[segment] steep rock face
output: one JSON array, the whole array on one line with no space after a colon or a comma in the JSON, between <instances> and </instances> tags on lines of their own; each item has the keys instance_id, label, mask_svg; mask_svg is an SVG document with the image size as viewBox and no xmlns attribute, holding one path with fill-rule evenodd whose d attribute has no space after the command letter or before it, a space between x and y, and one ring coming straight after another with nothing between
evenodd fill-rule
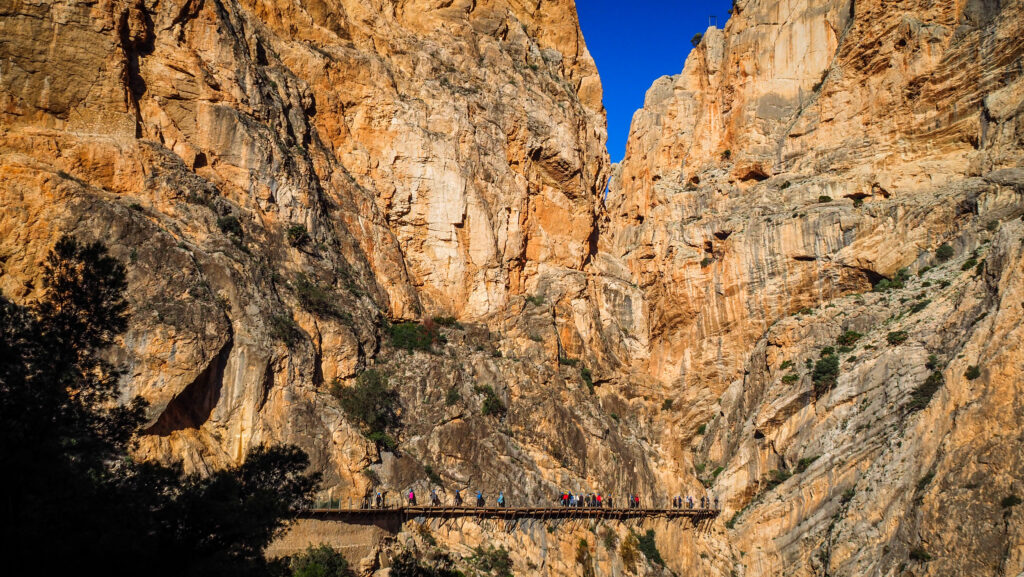
<instances>
[{"instance_id":1,"label":"steep rock face","mask_svg":"<svg viewBox=\"0 0 1024 577\"><path fill-rule=\"evenodd\" d=\"M778 317L851 290L860 290L912 263L921 251L933 249L966 222L978 184L962 180L1021 162L1019 43L1013 41L1024 25L1019 4L906 3L896 10L879 2L750 2L737 2L725 32L711 27L679 76L660 78L648 92L644 109L635 114L625 160L614 170L600 248L623 260L647 296L652 349L647 369L663 381L705 385L714 394L737 375L750 344Z\"/></svg>"},{"instance_id":2,"label":"steep rock face","mask_svg":"<svg viewBox=\"0 0 1024 577\"><path fill-rule=\"evenodd\" d=\"M128 393L141 393L152 403L154 420L142 452L182 458L200 469L235 461L253 442L298 440L348 480L373 450L339 417L320 414L317 397L334 377L351 377L379 352L382 320L443 313L480 319L504 310L511 296L550 287L551 298L588 290L581 269L591 253L598 189L606 167L600 83L569 2L448 4L335 2L282 3L245 1L117 1L17 3L4 9L0 25L0 113L3 291L14 298L32 298L41 258L60 232L105 240L129 265L133 321L121 353L129 368ZM577 328L598 311L565 306L562 333L579 350L584 340Z\"/></svg>"},{"instance_id":3,"label":"steep rock face","mask_svg":"<svg viewBox=\"0 0 1024 577\"><path fill-rule=\"evenodd\" d=\"M723 523L698 558L678 559L679 565L715 574L776 575L1018 575L1021 512L999 504L1022 490L1019 451L1021 390L1000 374L1018 372L1016 298L1024 191L1021 175L1024 98L1021 87L1023 8L1016 2L773 2L737 1L725 30L709 29L679 75L657 80L634 118L625 160L614 168L599 248L628 268L646 300L649 355L635 355L633 368L653 377L678 409L658 417L661 452L724 499ZM846 330L863 334L854 346L838 353L838 382L829 385L827 364L814 377L823 349L848 346L836 342ZM934 255L943 243L957 255L948 264ZM983 367L976 379L964 377L969 366ZM901 287L888 292L868 292L889 283Z\"/></svg>"}]
</instances>

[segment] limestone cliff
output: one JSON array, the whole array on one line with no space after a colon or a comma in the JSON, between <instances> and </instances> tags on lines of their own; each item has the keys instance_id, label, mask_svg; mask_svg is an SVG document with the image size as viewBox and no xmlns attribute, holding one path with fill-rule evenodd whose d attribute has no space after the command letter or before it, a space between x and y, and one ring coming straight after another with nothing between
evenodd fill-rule
<instances>
[{"instance_id":1,"label":"limestone cliff","mask_svg":"<svg viewBox=\"0 0 1024 577\"><path fill-rule=\"evenodd\" d=\"M669 570L714 575L1019 575L1024 569L1024 513L1007 498L1024 495L1021 330L1024 163L1024 8L1018 1L737 0L725 30L709 29L679 76L658 79L635 117L624 162L608 169L600 83L569 0L451 2L339 0L176 0L0 1L0 290L17 301L35 298L41 260L60 233L102 240L128 265L132 322L114 355L126 369L125 390L151 401L151 420L138 454L204 471L237 461L253 443L298 443L325 474L324 495L357 502L374 487L427 494L431 486L506 492L512 504L547 502L560 490L636 491L653 504L706 490L722 498L725 512L707 535L662 521L651 524ZM493 542L511 547L516 573L562 575L665 574L658 565L622 554L635 537L622 525L505 528L470 522L458 528L407 525L397 540L379 531L304 523L275 548L276 555L322 537L338 540L367 574L386 567L390 550L414 546L427 556ZM371 367L386 375L399 394L402 422L397 451L382 450L346 418L328 389ZM387 339L390 323L448 317L431 352L398 350ZM612 175L606 208L599 194ZM483 410L496 399L508 412Z\"/></svg>"},{"instance_id":2,"label":"limestone cliff","mask_svg":"<svg viewBox=\"0 0 1024 577\"><path fill-rule=\"evenodd\" d=\"M679 75L656 80L633 121L626 157L614 171L599 248L628 267L646 298L651 356L634 359L684 410L664 420L663 445L727 502L717 549L689 565L725 575L1017 575L1022 571L1020 511L1005 499L1021 493L1020 439L1022 434L1019 345L1019 291L1023 175L1022 6L1017 2L737 1L725 30L709 29ZM838 381L831 381L823 356L837 360ZM947 262L935 254L945 243L955 257Z\"/></svg>"}]
</instances>

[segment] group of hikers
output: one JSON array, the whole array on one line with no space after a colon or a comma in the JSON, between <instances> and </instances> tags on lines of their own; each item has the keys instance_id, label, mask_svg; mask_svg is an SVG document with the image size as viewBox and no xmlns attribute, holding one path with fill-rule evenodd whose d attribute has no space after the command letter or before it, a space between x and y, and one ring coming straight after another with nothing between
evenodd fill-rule
<instances>
[{"instance_id":1,"label":"group of hikers","mask_svg":"<svg viewBox=\"0 0 1024 577\"><path fill-rule=\"evenodd\" d=\"M588 508L613 507L613 498L599 493L574 494L567 491L555 499L560 502L562 507L584 507ZM679 509L685 508L694 509L695 502L692 496L677 496L672 498L671 503L672 508ZM713 499L703 495L699 500L701 509L711 509L713 504L715 509L719 509L719 500L717 496ZM369 506L377 508L385 508L385 493L378 490ZM627 508L640 508L641 502L639 495L634 493L626 496ZM430 496L430 505L435 507L442 506L441 500L436 489L431 489ZM416 492L410 488L405 496L409 506L417 506ZM475 494L476 507L484 507L486 503L483 491L477 490ZM464 506L461 490L455 489L453 499L454 506ZM503 491L499 491L496 501L497 506L502 508L508 505Z\"/></svg>"},{"instance_id":2,"label":"group of hikers","mask_svg":"<svg viewBox=\"0 0 1024 577\"><path fill-rule=\"evenodd\" d=\"M608 496L604 496L599 493L575 494L568 492L563 492L560 497L559 501L563 507L612 507L612 497ZM627 499L632 505L634 498L639 499L634 495L629 495Z\"/></svg>"},{"instance_id":3,"label":"group of hikers","mask_svg":"<svg viewBox=\"0 0 1024 577\"><path fill-rule=\"evenodd\" d=\"M688 496L684 498L681 496L677 496L672 498L672 508L680 509L684 508L693 509L695 502L692 496ZM700 509L712 509L712 498L705 496L700 496ZM713 501L714 509L719 509L719 498L716 496Z\"/></svg>"}]
</instances>

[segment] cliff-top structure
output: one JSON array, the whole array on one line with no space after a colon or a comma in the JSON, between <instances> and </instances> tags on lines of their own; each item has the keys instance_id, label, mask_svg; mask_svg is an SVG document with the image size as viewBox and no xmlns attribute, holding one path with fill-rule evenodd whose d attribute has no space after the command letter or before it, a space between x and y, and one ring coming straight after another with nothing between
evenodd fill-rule
<instances>
[{"instance_id":1,"label":"cliff-top structure","mask_svg":"<svg viewBox=\"0 0 1024 577\"><path fill-rule=\"evenodd\" d=\"M663 504L674 494L719 496L724 511L707 535L661 520L651 526L669 571L713 575L1019 575L1024 569L1024 478L1023 310L1024 296L1024 6L1015 1L737 0L725 29L709 28L679 74L657 80L634 117L624 161L608 165L600 81L569 0L452 2L207 0L10 2L0 13L0 291L19 303L37 297L42 259L61 233L106 243L128 268L132 323L111 357L126 370L122 386L152 403L138 457L181 462L201 473L238 462L250 446L266 442L294 442L309 453L332 498L359 500L377 489L503 489L513 504L546 503L563 490L634 493ZM633 543L628 528L611 524L548 533L542 526L506 533L482 522L424 532L410 524L397 539L381 531L304 521L270 553L286 553L317 539L334 539L365 574L385 570L396 548L463 553L484 542L509 547L517 575L659 575L667 569L621 553ZM363 374L382 375L398 394L401 425L389 431L397 447L368 438L337 402ZM433 335L426 347L402 347L404 328Z\"/></svg>"}]
</instances>

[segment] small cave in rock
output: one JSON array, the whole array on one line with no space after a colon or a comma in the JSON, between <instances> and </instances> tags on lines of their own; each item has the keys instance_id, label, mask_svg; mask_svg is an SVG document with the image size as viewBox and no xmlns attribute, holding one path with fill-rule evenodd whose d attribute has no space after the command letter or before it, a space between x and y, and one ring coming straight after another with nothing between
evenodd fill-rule
<instances>
[{"instance_id":1,"label":"small cave in rock","mask_svg":"<svg viewBox=\"0 0 1024 577\"><path fill-rule=\"evenodd\" d=\"M795 261L806 262L812 262L817 260L815 256L809 255L794 255L793 258Z\"/></svg>"},{"instance_id":2,"label":"small cave in rock","mask_svg":"<svg viewBox=\"0 0 1024 577\"><path fill-rule=\"evenodd\" d=\"M176 430L197 429L208 420L218 402L223 383L224 370L233 345L233 339L229 338L221 350L198 376L175 397L170 401L155 423L141 433L148 435L167 436Z\"/></svg>"},{"instance_id":3,"label":"small cave in rock","mask_svg":"<svg viewBox=\"0 0 1024 577\"><path fill-rule=\"evenodd\" d=\"M637 215L633 218L637 223L638 224L643 224L645 219L645 217L641 215Z\"/></svg>"},{"instance_id":4,"label":"small cave in rock","mask_svg":"<svg viewBox=\"0 0 1024 577\"><path fill-rule=\"evenodd\" d=\"M764 439L765 437L764 433L760 430L759 429L755 429L754 434L754 439Z\"/></svg>"},{"instance_id":5,"label":"small cave in rock","mask_svg":"<svg viewBox=\"0 0 1024 577\"><path fill-rule=\"evenodd\" d=\"M760 166L753 166L746 169L742 172L738 174L738 177L741 182L747 182L752 180L758 182L764 181L770 177Z\"/></svg>"},{"instance_id":6,"label":"small cave in rock","mask_svg":"<svg viewBox=\"0 0 1024 577\"><path fill-rule=\"evenodd\" d=\"M204 167L208 165L208 160L206 154L200 151L195 157L193 163L193 169L198 169Z\"/></svg>"},{"instance_id":7,"label":"small cave in rock","mask_svg":"<svg viewBox=\"0 0 1024 577\"><path fill-rule=\"evenodd\" d=\"M877 194L887 199L891 197L891 193L877 183L872 184L872 194Z\"/></svg>"},{"instance_id":8,"label":"small cave in rock","mask_svg":"<svg viewBox=\"0 0 1024 577\"><path fill-rule=\"evenodd\" d=\"M716 237L716 238L723 241L727 239L732 233L732 231L717 231L712 234Z\"/></svg>"},{"instance_id":9,"label":"small cave in rock","mask_svg":"<svg viewBox=\"0 0 1024 577\"><path fill-rule=\"evenodd\" d=\"M704 251L709 254L714 252L714 246L712 241L707 239L704 243Z\"/></svg>"}]
</instances>

